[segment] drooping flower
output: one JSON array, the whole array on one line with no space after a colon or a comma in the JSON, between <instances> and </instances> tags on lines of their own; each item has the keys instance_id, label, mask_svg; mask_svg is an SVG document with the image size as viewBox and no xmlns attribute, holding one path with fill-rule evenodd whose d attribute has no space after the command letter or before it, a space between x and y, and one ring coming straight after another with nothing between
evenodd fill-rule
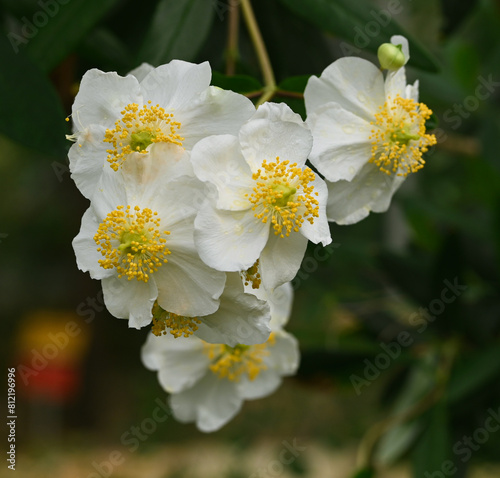
<instances>
[{"instance_id":1,"label":"drooping flower","mask_svg":"<svg viewBox=\"0 0 500 478\"><path fill-rule=\"evenodd\" d=\"M413 85L407 85L404 67L388 72L385 80L382 72L368 60L347 56L336 61L326 68L319 78L312 76L309 80L304 93L308 121L314 140L310 160L327 181L328 193L327 215L329 220L342 224L351 224L360 221L371 212L383 212L387 210L394 192L400 187L406 177L422 168L425 162L422 155L437 141L434 136L426 132L425 124L433 112L425 105L418 102L418 81ZM407 60L409 56L407 39L397 35L390 40L400 47Z\"/></svg>"},{"instance_id":2,"label":"drooping flower","mask_svg":"<svg viewBox=\"0 0 500 478\"><path fill-rule=\"evenodd\" d=\"M279 387L283 376L293 375L298 367L299 357L298 345L296 339L281 328L287 321L292 299L291 286L287 283L274 291L281 298L269 301L271 308L271 334L266 343L251 345L236 345L210 344L194 336L176 341L169 335L158 337L150 334L142 349L142 361L148 369L157 371L159 383L170 395L170 405L175 418L183 423L195 422L200 431L209 432L216 431L233 418L240 410L244 400L248 400L262 398L272 393ZM283 305L283 310L276 310L277 304Z\"/></svg>"},{"instance_id":3,"label":"drooping flower","mask_svg":"<svg viewBox=\"0 0 500 478\"><path fill-rule=\"evenodd\" d=\"M238 137L231 135L218 135L201 140L193 149L191 156L194 173L211 188L212 193L200 210L195 222L195 241L202 259L216 269L227 271L253 271L258 260L263 287L272 289L294 278L303 258L308 239L315 243L329 244L331 239L325 211L327 193L325 184L305 163L311 147L312 140L310 132L301 119L284 104L265 103L241 129Z\"/></svg>"},{"instance_id":4,"label":"drooping flower","mask_svg":"<svg viewBox=\"0 0 500 478\"><path fill-rule=\"evenodd\" d=\"M123 78L114 72L106 73L96 69L89 70L83 77L72 110L74 133L71 137L75 142L70 149L69 156L72 177L84 196L91 199L100 176L105 168L119 170L131 155L148 155L154 144L174 144L188 151L202 138L213 134L236 133L241 125L252 115L255 110L250 100L241 95L210 86L211 70L207 62L198 65L174 59L168 64L155 68L145 63Z\"/></svg>"},{"instance_id":5,"label":"drooping flower","mask_svg":"<svg viewBox=\"0 0 500 478\"><path fill-rule=\"evenodd\" d=\"M170 164L180 160L179 155L185 154L174 145L167 145L160 150L153 150L147 160L141 162L141 167L131 168L132 180L124 181L121 175L108 170L102 174L90 206L83 216L81 230L73 242L79 269L89 271L92 278L101 279L105 303L111 314L119 318L129 319L129 326L139 328L152 322L152 307L156 302L162 309L171 313L181 322L184 317L189 323L195 323L193 318L210 314L217 310L226 279L225 274L211 268L201 261L195 248L193 239L194 221L200 199L204 194L204 185L193 176L179 176L169 181L162 170L163 181L144 181L158 164ZM146 163L154 165L147 168Z\"/></svg>"}]
</instances>

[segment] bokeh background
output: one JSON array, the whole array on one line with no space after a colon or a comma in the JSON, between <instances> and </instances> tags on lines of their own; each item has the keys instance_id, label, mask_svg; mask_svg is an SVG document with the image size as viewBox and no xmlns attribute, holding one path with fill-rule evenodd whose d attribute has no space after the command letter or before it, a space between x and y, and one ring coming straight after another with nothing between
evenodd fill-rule
<instances>
[{"instance_id":1,"label":"bokeh background","mask_svg":"<svg viewBox=\"0 0 500 478\"><path fill-rule=\"evenodd\" d=\"M128 330L126 322L111 317L104 308L99 283L77 269L71 244L88 204L71 181L66 157L70 127L65 121L84 71L93 67L124 74L145 61L157 66L175 58L199 62L209 60L214 72L213 83L255 97L263 84L258 62L236 0L1 0L0 5L0 194L0 353L4 362L1 407L7 412L7 367L16 367L16 469L18 476L62 478L105 476L163 478L199 477L238 478L259 476L357 478L488 477L500 477L500 313L499 290L500 238L500 2L493 0L458 1L448 0L256 0L252 2L283 95L274 96L304 115L301 95L307 79L341 56L356 55L376 61L375 49L397 32L410 38L411 58L406 71L410 80L420 79L420 99L432 109L438 144L428 153L426 167L406 181L386 214L373 214L355 226L331 226L334 244L326 249L311 245L295 282L295 305L288 328L300 341L302 360L300 371L269 398L246 403L241 413L219 432L206 435L169 417L166 396L154 376L141 365L139 352L148 330ZM231 17L239 27L237 50L228 48L228 28ZM0 441L7 448L8 429L4 426ZM163 409L165 421L152 419ZM1 465L0 477L13 472Z\"/></svg>"}]
</instances>

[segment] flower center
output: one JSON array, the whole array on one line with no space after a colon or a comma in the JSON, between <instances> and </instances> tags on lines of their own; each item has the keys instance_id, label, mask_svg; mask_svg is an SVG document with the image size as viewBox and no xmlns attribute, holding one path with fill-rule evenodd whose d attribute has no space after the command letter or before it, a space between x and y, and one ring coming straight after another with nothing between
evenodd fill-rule
<instances>
[{"instance_id":1,"label":"flower center","mask_svg":"<svg viewBox=\"0 0 500 478\"><path fill-rule=\"evenodd\" d=\"M398 176L406 176L410 173L416 172L424 166L425 162L422 156L431 146L437 143L434 135L426 134L425 125L426 120L430 118L432 112L424 103L418 103L411 99L402 98L398 95L393 101L389 98L375 115L375 121L371 123L374 127L369 138L372 143L371 157L369 161L378 166L381 171L389 175L396 172Z\"/></svg>"},{"instance_id":2,"label":"flower center","mask_svg":"<svg viewBox=\"0 0 500 478\"><path fill-rule=\"evenodd\" d=\"M121 113L122 117L116 121L113 129L107 129L105 135L104 142L110 143L113 147L107 150L108 156L108 161L113 169L116 171L131 152L139 152L146 155L148 146L157 142L172 143L182 146L183 137L178 134L181 124L173 120L173 114L165 112L165 109L158 105L154 106L149 102L141 108L135 103L128 104Z\"/></svg>"},{"instance_id":3,"label":"flower center","mask_svg":"<svg viewBox=\"0 0 500 478\"><path fill-rule=\"evenodd\" d=\"M166 246L166 240L163 236L170 235L169 231L160 231L160 220L156 213L147 208L141 209L137 206L131 212L131 207L118 206L114 211L110 212L99 226L94 238L95 243L99 246L97 250L105 258L98 261L105 270L115 268L119 278L127 276L129 280L136 279L147 283L151 275L163 264L167 262L167 256L171 253Z\"/></svg>"},{"instance_id":4,"label":"flower center","mask_svg":"<svg viewBox=\"0 0 500 478\"><path fill-rule=\"evenodd\" d=\"M261 275L259 269L259 258L250 268L245 271L241 271L242 278L244 281L244 283L247 287L251 283L253 289L259 289L261 282Z\"/></svg>"},{"instance_id":5,"label":"flower center","mask_svg":"<svg viewBox=\"0 0 500 478\"><path fill-rule=\"evenodd\" d=\"M275 345L275 336L272 332L267 342L263 344L251 345L245 345L239 344L233 347L221 344L211 344L205 343L204 351L212 361L210 365L210 370L215 374L221 378L226 378L231 381L235 382L239 381L242 375L246 374L250 380L254 380L259 374L263 370L267 368L262 359L270 354L268 347Z\"/></svg>"},{"instance_id":6,"label":"flower center","mask_svg":"<svg viewBox=\"0 0 500 478\"><path fill-rule=\"evenodd\" d=\"M270 220L273 225L274 232L281 237L289 236L292 230L298 232L305 218L312 224L319 213L318 201L315 196L319 194L314 191L314 187L308 184L316 178L311 168L300 169L296 163L291 164L287 161L280 161L278 156L274 162L263 161L262 166L252 177L255 181L253 192L247 199L253 204L252 208L255 212L255 217L266 223Z\"/></svg>"},{"instance_id":7,"label":"flower center","mask_svg":"<svg viewBox=\"0 0 500 478\"><path fill-rule=\"evenodd\" d=\"M154 335L159 336L167 334L168 330L176 339L182 336L188 337L194 333L198 328L198 324L202 323L198 318L181 316L166 311L159 306L157 302L155 302L152 309L153 319L152 331Z\"/></svg>"}]
</instances>

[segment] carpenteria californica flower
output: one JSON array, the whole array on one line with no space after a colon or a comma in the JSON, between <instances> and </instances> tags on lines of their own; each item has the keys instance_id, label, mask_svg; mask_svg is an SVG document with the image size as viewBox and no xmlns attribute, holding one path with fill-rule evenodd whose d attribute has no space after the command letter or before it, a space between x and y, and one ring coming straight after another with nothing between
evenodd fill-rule
<instances>
[{"instance_id":1,"label":"carpenteria californica flower","mask_svg":"<svg viewBox=\"0 0 500 478\"><path fill-rule=\"evenodd\" d=\"M293 375L298 367L299 357L298 345L296 339L281 328L287 321L292 299L291 286L287 283L273 291L281 298L269 301L271 308L271 334L267 342L255 345L225 345L209 344L194 336L175 341L170 334L159 337L150 334L142 350L142 361L148 369L157 371L160 384L170 394L170 404L174 417L181 422L195 422L200 431L209 432L218 430L238 413L244 400L256 399L264 397L274 392L280 384L283 376ZM281 304L284 310L276 310L277 304Z\"/></svg>"},{"instance_id":2,"label":"carpenteria californica flower","mask_svg":"<svg viewBox=\"0 0 500 478\"><path fill-rule=\"evenodd\" d=\"M250 100L236 93L209 86L211 79L211 69L207 62L198 65L178 60L173 60L168 64L154 68L150 65L144 64L123 78L114 72L105 72L95 69L89 70L83 77L72 110L74 134L68 138L75 141L69 152L71 175L84 196L91 199L100 176L105 168L111 168L116 171L134 154L147 155L154 144L176 144L189 152L197 141L211 134L236 133L241 125L256 111Z\"/></svg>"},{"instance_id":3,"label":"carpenteria californica flower","mask_svg":"<svg viewBox=\"0 0 500 478\"><path fill-rule=\"evenodd\" d=\"M418 171L424 164L423 154L436 142L435 136L426 133L425 123L433 113L425 104L418 102L418 81L413 85L407 85L404 67L389 71L385 79L380 69L366 60L354 57L346 57L336 61L325 69L319 78L312 76L309 80L304 93L308 124L315 139L309 160L327 180L328 192L327 218L340 224L353 224L365 218L370 212L383 212L388 209L393 194L401 185L408 174ZM408 58L408 42L403 36L391 37L392 44L401 45L401 52Z\"/></svg>"},{"instance_id":4,"label":"carpenteria californica flower","mask_svg":"<svg viewBox=\"0 0 500 478\"><path fill-rule=\"evenodd\" d=\"M192 329L196 326L190 318L211 314L217 310L226 279L225 274L214 270L201 261L194 246L193 233L194 229L193 222L197 210L196 199L203 191L203 184L193 176L180 176L169 181L165 179L167 167L159 171L154 169L161 164L169 165L184 161L183 156L187 153L175 145L156 145L147 159L141 162L141 167L133 168L133 162L129 162L127 174L107 170L102 174L89 208L83 216L81 230L73 242L79 269L89 271L92 278L101 279L105 303L110 313L119 318L129 319L130 327L139 328L151 323L153 304L157 304L164 310L172 314L172 327L178 322L180 328ZM150 179L151 171L157 171L159 179ZM145 163L150 163L151 167L144 167Z\"/></svg>"},{"instance_id":5,"label":"carpenteria californica flower","mask_svg":"<svg viewBox=\"0 0 500 478\"><path fill-rule=\"evenodd\" d=\"M294 277L301 264L308 239L315 243L329 244L331 239L325 211L327 191L324 181L304 165L312 144L311 134L299 116L284 104L264 103L256 112L249 121L242 126L238 135L218 135L203 139L192 149L191 158L194 172L197 177L208 184L212 192L197 216L195 223L195 241L201 258L209 265L219 270L230 271L244 271L255 268L258 259L263 287L272 289Z\"/></svg>"}]
</instances>

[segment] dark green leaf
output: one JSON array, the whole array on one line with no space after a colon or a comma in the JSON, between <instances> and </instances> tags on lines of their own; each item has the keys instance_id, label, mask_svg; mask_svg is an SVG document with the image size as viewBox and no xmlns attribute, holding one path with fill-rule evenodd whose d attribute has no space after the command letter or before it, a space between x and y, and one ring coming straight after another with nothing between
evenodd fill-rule
<instances>
[{"instance_id":1,"label":"dark green leaf","mask_svg":"<svg viewBox=\"0 0 500 478\"><path fill-rule=\"evenodd\" d=\"M352 478L373 478L377 475L376 474L375 470L372 468L366 468L359 470L354 474Z\"/></svg>"},{"instance_id":2,"label":"dark green leaf","mask_svg":"<svg viewBox=\"0 0 500 478\"><path fill-rule=\"evenodd\" d=\"M56 92L43 73L21 52L15 53L3 34L0 43L0 56L7 67L0 69L0 101L3 113L0 117L0 132L13 140L38 151L56 156L64 155L66 147L64 114L61 104Z\"/></svg>"},{"instance_id":3,"label":"dark green leaf","mask_svg":"<svg viewBox=\"0 0 500 478\"><path fill-rule=\"evenodd\" d=\"M413 454L413 476L416 478L424 477L429 475L433 476L437 470L440 473L454 468L454 463L450 460L451 452L451 445L448 427L448 416L445 402L442 401L435 405L429 412L427 416L428 427L422 435L419 440ZM454 476L448 471L446 471L444 476Z\"/></svg>"},{"instance_id":4,"label":"dark green leaf","mask_svg":"<svg viewBox=\"0 0 500 478\"><path fill-rule=\"evenodd\" d=\"M214 15L213 3L206 0L161 0L157 6L153 20L138 55L138 63L145 62L155 65L166 63L173 59L193 60L205 41L210 29Z\"/></svg>"},{"instance_id":5,"label":"dark green leaf","mask_svg":"<svg viewBox=\"0 0 500 478\"><path fill-rule=\"evenodd\" d=\"M240 93L246 93L255 92L260 90L264 87L254 78L249 76L241 75L227 76L215 71L212 74L212 85L217 86L224 89L231 90Z\"/></svg>"},{"instance_id":6,"label":"dark green leaf","mask_svg":"<svg viewBox=\"0 0 500 478\"><path fill-rule=\"evenodd\" d=\"M309 75L305 75L301 76L292 77L288 78L279 83L278 88L279 90L295 92L299 93L303 93L305 89L307 83L310 77Z\"/></svg>"},{"instance_id":7,"label":"dark green leaf","mask_svg":"<svg viewBox=\"0 0 500 478\"><path fill-rule=\"evenodd\" d=\"M448 386L447 397L450 402L456 401L465 398L471 393L488 382L494 379L497 381L500 374L500 346L497 344L480 351L473 355L464 357L457 365L451 375Z\"/></svg>"},{"instance_id":8,"label":"dark green leaf","mask_svg":"<svg viewBox=\"0 0 500 478\"><path fill-rule=\"evenodd\" d=\"M25 29L28 33L26 46L27 54L45 71L50 71L71 53L82 39L91 29L109 10L118 0L72 0L60 5L61 2L45 3L50 6L51 10L41 8L36 12L31 20L31 28ZM39 15L40 19L47 18L45 23L40 20L40 27L36 26L36 15Z\"/></svg>"},{"instance_id":9,"label":"dark green leaf","mask_svg":"<svg viewBox=\"0 0 500 478\"><path fill-rule=\"evenodd\" d=\"M411 54L410 65L431 71L438 71L438 63L422 44L416 40L410 35L392 18L392 14L387 10L378 10L372 3L365 0L358 0L354 2L350 0L279 0L293 12L325 31L336 35L346 40L354 46L344 45L344 54L349 55L365 48L372 52L376 52L381 43L388 42L392 35L403 35L409 40Z\"/></svg>"}]
</instances>

